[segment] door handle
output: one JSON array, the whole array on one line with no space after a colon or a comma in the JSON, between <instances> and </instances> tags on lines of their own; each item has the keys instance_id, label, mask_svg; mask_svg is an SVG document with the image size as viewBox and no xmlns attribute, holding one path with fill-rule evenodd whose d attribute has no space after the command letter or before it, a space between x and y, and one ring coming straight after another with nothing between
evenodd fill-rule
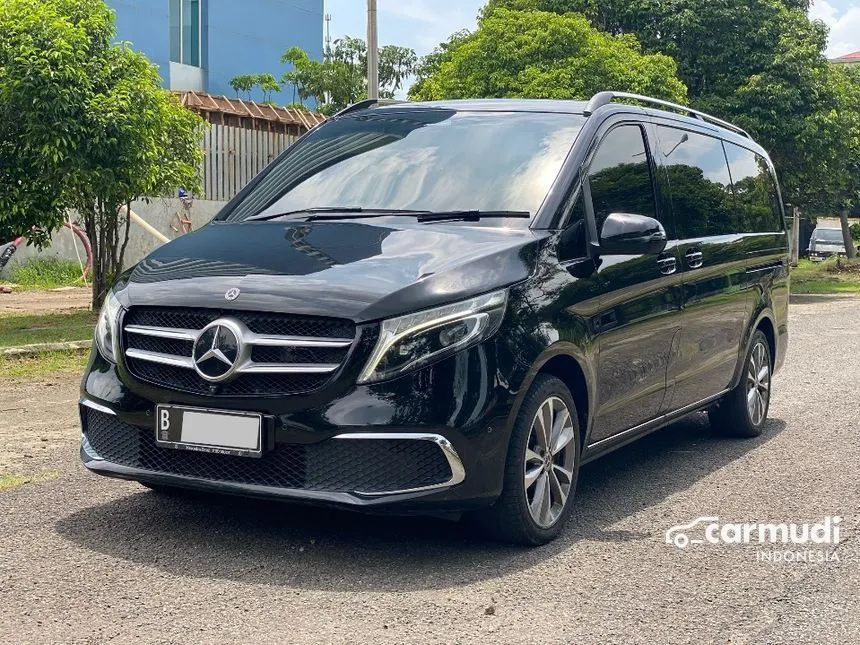
<instances>
[{"instance_id":1,"label":"door handle","mask_svg":"<svg viewBox=\"0 0 860 645\"><path fill-rule=\"evenodd\" d=\"M674 255L666 254L665 253L658 256L657 263L661 273L664 275L670 275L675 273L677 269L677 263Z\"/></svg>"},{"instance_id":2,"label":"door handle","mask_svg":"<svg viewBox=\"0 0 860 645\"><path fill-rule=\"evenodd\" d=\"M699 249L695 248L690 248L685 254L685 258L687 262L688 267L692 269L699 268L703 266L703 254Z\"/></svg>"}]
</instances>

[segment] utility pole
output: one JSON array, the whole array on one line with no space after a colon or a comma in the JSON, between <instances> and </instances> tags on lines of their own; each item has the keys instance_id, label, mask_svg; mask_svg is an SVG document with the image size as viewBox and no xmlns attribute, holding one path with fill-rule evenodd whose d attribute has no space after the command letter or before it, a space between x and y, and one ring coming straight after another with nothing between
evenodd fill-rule
<instances>
[{"instance_id":1,"label":"utility pole","mask_svg":"<svg viewBox=\"0 0 860 645\"><path fill-rule=\"evenodd\" d=\"M368 97L371 99L379 99L378 64L378 29L377 0L368 0L367 4L368 8L367 13L368 24L367 33L367 81Z\"/></svg>"},{"instance_id":2,"label":"utility pole","mask_svg":"<svg viewBox=\"0 0 860 645\"><path fill-rule=\"evenodd\" d=\"M326 31L325 42L325 58L330 60L331 56L331 46L330 25L332 18L331 14L325 14Z\"/></svg>"}]
</instances>

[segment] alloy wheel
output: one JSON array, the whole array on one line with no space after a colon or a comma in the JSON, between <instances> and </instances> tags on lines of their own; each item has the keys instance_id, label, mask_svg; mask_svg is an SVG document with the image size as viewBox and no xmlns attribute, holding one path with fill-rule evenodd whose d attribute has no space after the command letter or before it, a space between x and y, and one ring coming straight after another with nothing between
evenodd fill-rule
<instances>
[{"instance_id":1,"label":"alloy wheel","mask_svg":"<svg viewBox=\"0 0 860 645\"><path fill-rule=\"evenodd\" d=\"M770 368L767 350L763 342L758 342L753 348L750 356L747 373L747 410L751 424L757 426L762 423L767 412L770 390Z\"/></svg>"},{"instance_id":2,"label":"alloy wheel","mask_svg":"<svg viewBox=\"0 0 860 645\"><path fill-rule=\"evenodd\" d=\"M524 483L527 501L531 518L542 528L552 527L562 514L571 491L576 453L574 422L567 406L562 399L552 396L543 402L534 417L527 442L524 472Z\"/></svg>"}]
</instances>

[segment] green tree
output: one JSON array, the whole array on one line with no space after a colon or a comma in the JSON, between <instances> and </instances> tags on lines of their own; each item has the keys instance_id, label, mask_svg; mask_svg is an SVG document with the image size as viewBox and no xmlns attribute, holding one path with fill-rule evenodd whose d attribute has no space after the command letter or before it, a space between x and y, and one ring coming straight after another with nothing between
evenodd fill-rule
<instances>
[{"instance_id":1,"label":"green tree","mask_svg":"<svg viewBox=\"0 0 860 645\"><path fill-rule=\"evenodd\" d=\"M257 75L256 82L256 86L260 88L263 94L263 101L270 104L272 93L281 91L281 85L271 73L263 73Z\"/></svg>"},{"instance_id":2,"label":"green tree","mask_svg":"<svg viewBox=\"0 0 860 645\"><path fill-rule=\"evenodd\" d=\"M63 223L68 202L71 177L78 166L82 147L87 143L87 105L92 89L93 58L108 47L112 36L110 12L100 0L41 2L30 0L4 0L0 5L0 241L27 235L31 243L42 246L48 243L50 234ZM72 19L74 13L84 19Z\"/></svg>"},{"instance_id":3,"label":"green tree","mask_svg":"<svg viewBox=\"0 0 860 645\"><path fill-rule=\"evenodd\" d=\"M418 69L423 73L410 93L410 98L422 100L487 97L523 97L564 99L587 98L596 92L608 88L638 92L674 100L685 100L686 89L676 76L676 64L666 55L643 55L634 35L613 36L596 30L583 15L513 10L491 4L481 16L477 31L469 35L456 35L439 49Z\"/></svg>"},{"instance_id":4,"label":"green tree","mask_svg":"<svg viewBox=\"0 0 860 645\"><path fill-rule=\"evenodd\" d=\"M303 102L311 98L315 99L318 111L329 115L367 97L367 50L365 42L359 38L346 37L337 40L330 54L322 61L311 59L305 51L298 47L290 47L282 57L282 62L292 65L293 69L284 74L282 81L294 87L299 99ZM402 87L405 79L411 75L417 62L417 57L412 49L387 44L379 49L379 70L380 96L390 98Z\"/></svg>"},{"instance_id":5,"label":"green tree","mask_svg":"<svg viewBox=\"0 0 860 645\"><path fill-rule=\"evenodd\" d=\"M163 88L156 66L124 44L111 44L115 34L112 14L102 0L5 0L0 6L0 112L4 117L0 142L2 174L13 181L0 181L0 216L4 229L21 235L36 225L41 231L35 241L43 244L70 208L78 211L93 247L93 305L99 307L112 280L122 268L130 223L122 207L141 197L172 193L179 185L193 191L200 189L202 119L183 107L176 96ZM39 198L40 190L51 197Z\"/></svg>"},{"instance_id":6,"label":"green tree","mask_svg":"<svg viewBox=\"0 0 860 645\"><path fill-rule=\"evenodd\" d=\"M263 101L267 103L271 102L271 96L273 92L280 92L281 86L272 73L262 73L260 74L243 74L235 76L231 79L229 83L236 93L238 99L240 92L245 92L249 101L252 97L252 92L255 88L259 88L263 95Z\"/></svg>"},{"instance_id":7,"label":"green tree","mask_svg":"<svg viewBox=\"0 0 860 645\"><path fill-rule=\"evenodd\" d=\"M230 85L236 93L237 98L240 98L240 92L247 93L247 97L250 101L252 91L256 84L256 79L257 75L253 74L241 74L233 77L229 82Z\"/></svg>"},{"instance_id":8,"label":"green tree","mask_svg":"<svg viewBox=\"0 0 860 645\"><path fill-rule=\"evenodd\" d=\"M524 11L548 10L561 14L580 11L600 29L616 35L635 34L646 52L666 54L676 60L679 76L689 89L690 104L732 121L748 130L770 153L776 164L788 202L809 209L818 199L810 188L828 184L831 167L839 162L833 157L841 131L833 116L839 112L839 99L831 82L829 65L823 53L827 37L826 26L808 18L808 0L489 0L485 14L512 7Z\"/></svg>"}]
</instances>

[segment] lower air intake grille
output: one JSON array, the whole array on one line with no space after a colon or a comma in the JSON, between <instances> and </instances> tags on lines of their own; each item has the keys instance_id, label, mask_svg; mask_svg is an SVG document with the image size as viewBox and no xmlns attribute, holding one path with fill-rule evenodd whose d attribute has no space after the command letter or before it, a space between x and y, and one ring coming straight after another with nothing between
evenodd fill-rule
<instances>
[{"instance_id":1,"label":"lower air intake grille","mask_svg":"<svg viewBox=\"0 0 860 645\"><path fill-rule=\"evenodd\" d=\"M260 458L238 457L161 448L154 442L154 429L132 426L109 414L85 408L85 435L92 449L105 460L119 465L158 473L179 475L212 481L314 491L378 493L400 491L444 484L452 478L451 468L440 447L431 441L400 439L345 440L333 439L310 445L280 445Z\"/></svg>"}]
</instances>

